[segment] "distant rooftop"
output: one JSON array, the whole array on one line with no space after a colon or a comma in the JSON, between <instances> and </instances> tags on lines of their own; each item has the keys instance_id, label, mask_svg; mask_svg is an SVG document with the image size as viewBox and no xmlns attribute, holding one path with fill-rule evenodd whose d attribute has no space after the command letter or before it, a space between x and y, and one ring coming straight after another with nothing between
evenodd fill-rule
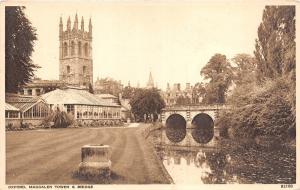
<instances>
[{"instance_id":1,"label":"distant rooftop","mask_svg":"<svg viewBox=\"0 0 300 190\"><path fill-rule=\"evenodd\" d=\"M95 95L97 96L104 99L109 99L110 98L117 99L117 97L111 94L99 94Z\"/></svg>"},{"instance_id":2,"label":"distant rooftop","mask_svg":"<svg viewBox=\"0 0 300 190\"><path fill-rule=\"evenodd\" d=\"M39 79L35 79L31 82L27 83L24 87L38 87L53 86L62 86L67 85L66 83L60 80L45 80Z\"/></svg>"}]
</instances>

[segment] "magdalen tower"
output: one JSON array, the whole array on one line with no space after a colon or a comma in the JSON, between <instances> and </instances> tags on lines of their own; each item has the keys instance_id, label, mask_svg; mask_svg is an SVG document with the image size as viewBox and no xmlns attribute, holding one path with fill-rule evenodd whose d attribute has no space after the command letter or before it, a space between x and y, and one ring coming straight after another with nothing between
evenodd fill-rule
<instances>
[{"instance_id":1,"label":"magdalen tower","mask_svg":"<svg viewBox=\"0 0 300 190\"><path fill-rule=\"evenodd\" d=\"M62 18L60 18L59 29L59 79L71 85L88 87L90 83L93 84L93 71L92 48L92 24L90 18L89 23L88 31L85 31L84 26L84 20L82 16L81 21L80 27L79 29L78 21L77 12L72 29L71 24L71 20L69 16L67 23L66 30L64 30Z\"/></svg>"}]
</instances>

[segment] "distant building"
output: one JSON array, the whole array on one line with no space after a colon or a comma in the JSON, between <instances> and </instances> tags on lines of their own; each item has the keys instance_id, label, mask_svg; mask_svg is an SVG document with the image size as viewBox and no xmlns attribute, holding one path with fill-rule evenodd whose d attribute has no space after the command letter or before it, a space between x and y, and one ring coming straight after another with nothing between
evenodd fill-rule
<instances>
[{"instance_id":1,"label":"distant building","mask_svg":"<svg viewBox=\"0 0 300 190\"><path fill-rule=\"evenodd\" d=\"M121 93L123 89L123 84L122 86L121 81L117 81L113 79L109 78L99 79L98 77L94 84L94 94L111 94L115 96L118 96L120 92Z\"/></svg>"},{"instance_id":2,"label":"distant building","mask_svg":"<svg viewBox=\"0 0 300 190\"><path fill-rule=\"evenodd\" d=\"M28 83L21 88L18 93L19 95L32 96L39 96L43 94L47 93L56 89L59 88L63 87L67 85L65 82L58 80L44 80L37 78L36 77L33 81Z\"/></svg>"},{"instance_id":3,"label":"distant building","mask_svg":"<svg viewBox=\"0 0 300 190\"><path fill-rule=\"evenodd\" d=\"M131 111L130 99L122 98L122 96L120 93L119 97L119 101L121 105L121 116L122 120L127 121L129 118L130 120L134 118L134 117Z\"/></svg>"},{"instance_id":4,"label":"distant building","mask_svg":"<svg viewBox=\"0 0 300 190\"><path fill-rule=\"evenodd\" d=\"M66 29L64 32L62 18L60 18L59 31L59 80L63 81L69 84L79 86L88 86L93 84L93 70L92 47L92 27L91 18L89 21L89 26L88 31L85 31L84 26L84 20L82 16L81 21L80 29L79 27L77 14L76 14L74 23L71 29L71 21L69 16Z\"/></svg>"},{"instance_id":5,"label":"distant building","mask_svg":"<svg viewBox=\"0 0 300 190\"><path fill-rule=\"evenodd\" d=\"M96 94L96 96L97 96L108 103L113 103L118 105L120 104L119 101L118 97L115 96L110 94Z\"/></svg>"},{"instance_id":6,"label":"distant building","mask_svg":"<svg viewBox=\"0 0 300 190\"><path fill-rule=\"evenodd\" d=\"M186 83L185 89L181 89L181 85L182 84L178 83L173 84L173 88L171 90L169 82L168 84L167 82L167 87L165 91L163 92L162 92L164 100L167 106L178 105L185 105L193 103L193 87L190 83Z\"/></svg>"}]
</instances>

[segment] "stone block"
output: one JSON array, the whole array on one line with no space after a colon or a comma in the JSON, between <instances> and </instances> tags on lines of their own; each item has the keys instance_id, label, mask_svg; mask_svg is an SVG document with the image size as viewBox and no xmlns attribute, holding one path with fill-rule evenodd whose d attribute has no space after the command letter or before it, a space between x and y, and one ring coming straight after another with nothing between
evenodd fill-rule
<instances>
[{"instance_id":1,"label":"stone block","mask_svg":"<svg viewBox=\"0 0 300 190\"><path fill-rule=\"evenodd\" d=\"M97 177L98 176L109 177L111 172L110 173L111 165L111 160L110 162L111 152L110 147L107 145L86 145L81 148L81 162L79 166L79 171L80 175L87 176Z\"/></svg>"}]
</instances>

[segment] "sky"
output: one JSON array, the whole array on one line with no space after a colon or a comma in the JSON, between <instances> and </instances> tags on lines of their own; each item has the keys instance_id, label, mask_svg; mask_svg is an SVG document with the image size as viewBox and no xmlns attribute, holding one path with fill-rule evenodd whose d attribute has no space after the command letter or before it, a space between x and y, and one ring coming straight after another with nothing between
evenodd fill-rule
<instances>
[{"instance_id":1,"label":"sky","mask_svg":"<svg viewBox=\"0 0 300 190\"><path fill-rule=\"evenodd\" d=\"M72 26L76 12L80 22L83 15L85 23L85 29L88 29L88 19L92 18L93 32L93 38L92 45L94 81L98 78L110 77L121 81L126 86L129 80L132 87L138 84L142 87L146 85L151 70L156 86L165 89L167 84L180 83L184 86L188 82L192 84L202 81L200 71L214 54L219 53L226 55L229 60L239 53L247 53L253 55L254 48L257 35L257 29L261 21L264 4L258 2L254 3L220 2L209 3L201 2L183 1L174 3L150 2L109 2L105 1L89 4L78 1L77 3L54 3L48 4L34 3L26 5L25 13L37 31L38 39L35 43L34 50L32 57L33 62L41 67L36 73L37 77L44 79L58 79L59 75L59 20L62 16L65 31L67 19L70 15Z\"/></svg>"}]
</instances>

